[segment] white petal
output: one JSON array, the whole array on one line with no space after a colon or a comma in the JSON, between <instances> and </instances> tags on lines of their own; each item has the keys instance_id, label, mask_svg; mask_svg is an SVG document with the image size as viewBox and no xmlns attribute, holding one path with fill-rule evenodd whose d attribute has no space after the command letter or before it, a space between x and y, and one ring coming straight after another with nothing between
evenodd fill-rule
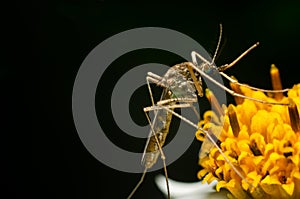
<instances>
[{"instance_id":1,"label":"white petal","mask_svg":"<svg viewBox=\"0 0 300 199\"><path fill-rule=\"evenodd\" d=\"M217 181L214 181L210 184L204 183L206 184L202 184L202 182L181 182L173 180L169 178L169 182L171 198L178 199L197 199L201 198L206 199L225 199L228 192L224 190L218 192L215 190L215 186L217 183ZM159 176L156 176L155 181L160 190L163 192L166 197L167 193L165 176L161 175L157 175Z\"/></svg>"}]
</instances>

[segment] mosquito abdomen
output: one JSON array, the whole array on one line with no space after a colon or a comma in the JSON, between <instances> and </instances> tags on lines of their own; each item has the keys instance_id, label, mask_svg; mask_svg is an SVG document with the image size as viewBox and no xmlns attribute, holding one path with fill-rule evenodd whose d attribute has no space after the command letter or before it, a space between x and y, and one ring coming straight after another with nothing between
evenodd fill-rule
<instances>
[{"instance_id":1,"label":"mosquito abdomen","mask_svg":"<svg viewBox=\"0 0 300 199\"><path fill-rule=\"evenodd\" d=\"M156 123L159 124L157 123L163 124L162 128L154 129L156 134L156 136L152 135L150 138L149 142L146 149L146 153L144 158L144 162L143 163L146 168L150 168L156 163L160 153L159 144L162 148L163 147L167 136L169 132L169 129L172 118L172 114L168 112L167 112L165 116L166 117L157 117L157 119ZM156 138L158 139L159 145L158 144ZM162 111L164 110L159 110Z\"/></svg>"}]
</instances>

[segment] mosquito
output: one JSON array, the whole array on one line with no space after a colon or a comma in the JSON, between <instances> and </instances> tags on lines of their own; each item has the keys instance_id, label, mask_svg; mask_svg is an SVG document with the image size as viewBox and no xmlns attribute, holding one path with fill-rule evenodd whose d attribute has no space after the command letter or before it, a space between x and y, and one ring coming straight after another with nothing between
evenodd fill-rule
<instances>
[{"instance_id":1,"label":"mosquito","mask_svg":"<svg viewBox=\"0 0 300 199\"><path fill-rule=\"evenodd\" d=\"M166 158L162 149L169 131L170 125L173 115L179 118L196 129L202 131L206 137L204 143L208 148L212 147L216 147L225 160L240 177L251 186L252 185L236 168L222 151L219 146L218 135L214 133L205 130L192 122L188 119L175 112L174 109L179 108L192 108L199 120L200 116L196 110L194 104L198 102L197 93L201 98L203 95L202 81L201 76L207 80L210 81L233 96L251 100L261 103L273 105L290 105L285 103L270 102L246 96L238 93L226 87L208 74L210 73L217 72L233 84L250 88L254 90L273 93L286 92L290 89L270 90L261 89L246 85L238 82L224 73L224 71L236 64L239 60L247 54L253 49L258 46L259 43L254 44L231 63L217 67L213 64L215 59L220 45L222 32L222 25L220 25L220 35L215 53L211 62L208 61L194 50L191 54L192 62L185 62L171 67L162 77L151 72L148 72L146 79L151 100L152 106L143 109L150 126L150 132L145 147L141 162L144 167L144 171L139 182L137 184L128 197L130 199L136 191L143 181L146 173L157 161L158 157L162 159L166 181L168 199L170 198L170 194L166 164ZM163 91L160 100L155 104L150 86L150 82L155 84L163 88ZM154 117L152 122L147 114L150 110L154 112ZM198 58L203 62L199 65L196 58Z\"/></svg>"}]
</instances>

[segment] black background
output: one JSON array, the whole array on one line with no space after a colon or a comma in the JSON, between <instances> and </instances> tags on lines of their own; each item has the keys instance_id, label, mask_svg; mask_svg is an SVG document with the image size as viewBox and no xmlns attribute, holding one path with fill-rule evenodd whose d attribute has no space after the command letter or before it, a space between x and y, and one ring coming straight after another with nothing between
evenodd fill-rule
<instances>
[{"instance_id":1,"label":"black background","mask_svg":"<svg viewBox=\"0 0 300 199\"><path fill-rule=\"evenodd\" d=\"M189 0L180 2L170 1L163 3L156 1L114 3L110 1L61 1L31 3L27 2L11 4L8 8L9 12L4 17L5 49L1 80L3 107L3 137L1 147L3 147L3 176L1 180L2 194L9 198L126 198L139 179L141 174L133 174L116 171L100 163L85 149L78 136L73 123L71 104L72 90L76 74L83 60L94 47L114 34L134 28L152 26L168 28L184 33L199 42L209 52L213 55L219 34L219 22L224 26L222 48L217 60L217 66L229 62L251 45L258 41L262 44L226 73L237 77L240 81L262 88L270 88L269 68L272 63L276 64L280 70L284 87L290 87L299 81L299 40L300 22L298 14L300 4L277 2L247 2L235 4L231 3L209 1L198 3ZM96 105L98 116L108 115L104 123L111 132L105 132L115 143L131 150L142 150L145 141L127 137L116 125L105 107L109 107L110 94L114 84L126 71L119 71L120 65L128 69L133 66L150 62L161 62L170 66L183 61L178 57L163 51L153 50L142 50L126 54L112 64L110 73L106 72L105 83L97 90ZM189 150L177 161L168 167L170 178L182 181L197 181L196 174L199 169L197 159L200 143L195 141ZM152 178L163 171L149 173L134 198L163 198ZM133 112L149 104L149 99L145 99L146 88L141 88L133 98L133 103L137 103L136 107L131 106L133 120L141 125L146 123L145 118L140 116L141 112ZM206 99L201 99L203 109L209 109ZM172 128L176 130L176 121Z\"/></svg>"}]
</instances>

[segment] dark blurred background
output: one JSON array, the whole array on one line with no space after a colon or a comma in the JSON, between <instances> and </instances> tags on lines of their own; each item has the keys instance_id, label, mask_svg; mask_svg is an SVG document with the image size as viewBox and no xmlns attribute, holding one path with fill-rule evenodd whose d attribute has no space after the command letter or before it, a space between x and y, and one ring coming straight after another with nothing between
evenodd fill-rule
<instances>
[{"instance_id":1,"label":"dark blurred background","mask_svg":"<svg viewBox=\"0 0 300 199\"><path fill-rule=\"evenodd\" d=\"M5 23L7 36L13 36L6 48L6 53L13 56L16 51L21 54L6 60L1 78L4 104L3 111L5 116L4 123L3 151L10 151L3 156L3 176L2 181L3 195L9 194L10 198L82 198L86 199L107 198L126 198L140 178L140 174L135 174L120 172L110 168L97 161L85 148L79 138L73 122L71 105L73 84L79 67L89 52L101 42L115 34L134 28L151 26L169 28L183 33L193 38L213 55L219 35L219 23L223 24L223 41L216 63L219 65L230 62L251 45L258 41L262 44L243 59L235 66L227 71L227 74L233 75L241 81L257 87L271 89L269 73L270 65L274 63L280 69L283 86L290 87L299 82L299 34L300 30L299 3L284 3L280 1L263 2L223 3L212 1L197 3L188 0L179 2L171 1L163 3L158 1L136 2L131 1L119 3L106 0L58 1L31 3L26 2L13 4L9 16L14 15L13 21ZM178 57L167 52L155 50L140 50L123 55L110 66L110 72L105 73L104 81L102 87L106 92L97 90L96 105L98 116L105 115L105 126L111 130L105 134L119 146L135 145L134 150L142 151L145 140L130 138L116 126L108 109L113 86L122 75L117 69L121 67L127 68L149 62L158 62L172 66L183 61ZM198 170L197 159L200 143L195 140L187 152L167 168L171 179L183 181L197 181L196 175ZM164 198L154 183L154 177L163 171L150 172L133 198ZM140 116L141 112L135 112L151 102L145 98L146 87L142 87L132 101L136 106L130 105L133 121L146 125L146 119ZM201 99L201 110L207 110L209 106L206 100ZM21 119L17 124L9 120ZM172 128L176 131L176 121ZM11 102L14 106L6 106ZM12 100L7 97L15 96ZM228 101L233 102L230 96ZM13 86L7 89L7 85ZM30 142L24 141L29 138Z\"/></svg>"}]
</instances>

